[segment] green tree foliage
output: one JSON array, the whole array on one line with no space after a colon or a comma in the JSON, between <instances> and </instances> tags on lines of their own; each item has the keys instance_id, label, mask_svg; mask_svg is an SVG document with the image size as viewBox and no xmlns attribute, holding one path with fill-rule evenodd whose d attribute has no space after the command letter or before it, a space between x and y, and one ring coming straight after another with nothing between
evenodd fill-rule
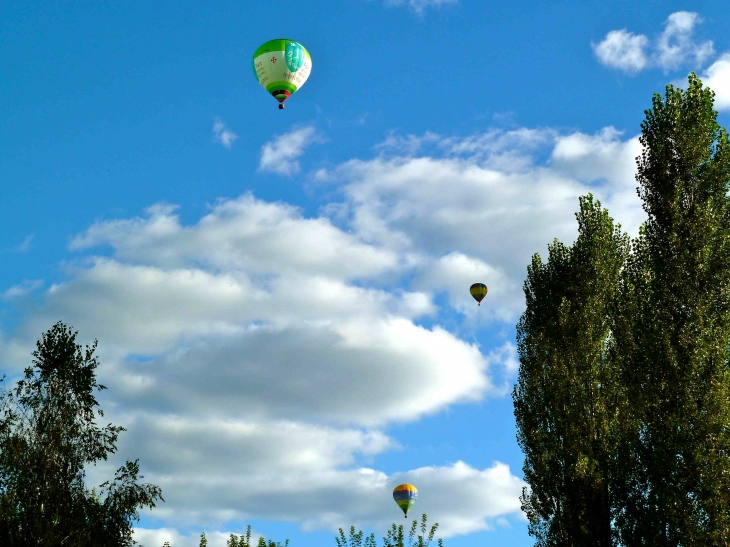
<instances>
[{"instance_id":1,"label":"green tree foliage","mask_svg":"<svg viewBox=\"0 0 730 547\"><path fill-rule=\"evenodd\" d=\"M271 540L267 543L264 539L263 537L259 537L258 547L284 547L288 546L289 541L290 540L286 539L284 546L277 542L276 543L272 540ZM240 545L240 547L249 547L244 545Z\"/></svg>"},{"instance_id":2,"label":"green tree foliage","mask_svg":"<svg viewBox=\"0 0 730 547\"><path fill-rule=\"evenodd\" d=\"M543 264L538 254L534 255L525 284L527 307L517 327L518 350L520 357L520 371L513 395L519 443L526 455L524 467L525 479L532 489L523 491L522 506L529 519L530 533L538 539L538 545L611 546L611 517L607 476L609 463L606 457L612 416L606 401L610 399L614 373L607 360L607 343L609 331L609 310L618 290L620 271L629 249L629 242L598 202L589 195L580 199L580 211L577 215L579 234L574 246L568 247L557 241L550 245L548 262Z\"/></svg>"},{"instance_id":3,"label":"green tree foliage","mask_svg":"<svg viewBox=\"0 0 730 547\"><path fill-rule=\"evenodd\" d=\"M621 490L616 497L616 520L625 545L730 545L730 378L728 354L730 335L730 201L727 196L730 177L730 146L727 132L717 124L713 106L714 94L691 73L687 91L667 86L665 98L655 94L642 126L643 155L637 159L639 190L648 219L634 245L623 275L622 299L614 319L615 357L621 368L630 406L631 427L619 437L617 483Z\"/></svg>"},{"instance_id":4,"label":"green tree foliage","mask_svg":"<svg viewBox=\"0 0 730 547\"><path fill-rule=\"evenodd\" d=\"M230 535L226 543L226 547L251 547L250 539L251 537L251 526L248 524L246 535L241 534L240 537L234 534ZM290 542L287 538L283 546L279 543L272 540L267 543L263 537L260 537L258 542L257 547L287 547ZM208 543L204 532L201 534L200 547L207 547Z\"/></svg>"},{"instance_id":5,"label":"green tree foliage","mask_svg":"<svg viewBox=\"0 0 730 547\"><path fill-rule=\"evenodd\" d=\"M421 529L422 535L418 535L418 541L414 544L413 539L416 533L418 522L414 519L409 536L409 547L427 547L432 540L439 523L434 524L431 528L427 540L425 536L427 528L427 516L424 512L422 516ZM403 525L396 526L393 522L391 530L387 530L387 537L383 538L383 547L405 547ZM338 547L362 547L363 534L362 530L355 534L355 527L351 525L350 532L350 541L349 546L342 527L339 530L340 537L335 537ZM371 536L365 538L365 547L376 547L377 545L374 534L369 535ZM439 547L443 547L443 540L438 538L438 543Z\"/></svg>"},{"instance_id":6,"label":"green tree foliage","mask_svg":"<svg viewBox=\"0 0 730 547\"><path fill-rule=\"evenodd\" d=\"M133 546L131 519L138 520L137 507L155 507L154 500L161 497L160 489L154 485L136 483L139 471L138 461L128 462L117 471L114 481L102 483L98 495L95 489L90 492L83 486L84 464L95 462L116 451L116 440L123 427L108 425L102 429L94 424L94 407L98 405L92 390L107 388L96 383L95 368L99 365L94 354L96 343L85 351L75 343L76 334L60 322L38 340L32 368L25 369L25 379L18 382L14 393L4 390L1 398L3 413L0 423L0 545L11 547L83 547L95 545L116 546Z\"/></svg>"},{"instance_id":7,"label":"green tree foliage","mask_svg":"<svg viewBox=\"0 0 730 547\"><path fill-rule=\"evenodd\" d=\"M340 539L336 535L335 538L338 547L362 547L363 531L361 530L357 533L355 533L355 527L351 525L350 532L350 540L349 545L345 535L343 529L339 528ZM377 547L377 543L373 532L371 535L365 538L365 547Z\"/></svg>"},{"instance_id":8,"label":"green tree foliage","mask_svg":"<svg viewBox=\"0 0 730 547\"><path fill-rule=\"evenodd\" d=\"M572 248L553 242L546 265L535 254L525 284L527 308L518 325L519 377L513 394L520 446L525 453L524 474L530 488L523 491L522 503L529 520L529 529L539 546L573 545L678 546L730 546L730 199L730 145L727 132L717 124L712 93L691 73L687 91L668 86L664 98L656 93L641 128L642 155L637 159L639 190L648 218L628 250L626 237L591 196L580 199L579 236Z\"/></svg>"}]
</instances>

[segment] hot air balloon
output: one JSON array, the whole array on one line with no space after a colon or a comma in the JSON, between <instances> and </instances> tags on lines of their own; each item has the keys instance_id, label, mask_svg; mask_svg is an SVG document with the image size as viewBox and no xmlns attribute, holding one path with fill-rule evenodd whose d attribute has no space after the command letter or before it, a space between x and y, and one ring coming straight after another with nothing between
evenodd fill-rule
<instances>
[{"instance_id":1,"label":"hot air balloon","mask_svg":"<svg viewBox=\"0 0 730 547\"><path fill-rule=\"evenodd\" d=\"M284 102L304 84L310 75L312 64L311 57L305 48L297 42L286 39L275 39L265 43L256 50L253 57L253 68L255 76L262 86L279 101L279 110L284 108Z\"/></svg>"},{"instance_id":2,"label":"hot air balloon","mask_svg":"<svg viewBox=\"0 0 730 547\"><path fill-rule=\"evenodd\" d=\"M487 294L488 290L487 286L482 283L474 283L470 288L470 293L474 299L478 302L478 306L480 303Z\"/></svg>"},{"instance_id":3,"label":"hot air balloon","mask_svg":"<svg viewBox=\"0 0 730 547\"><path fill-rule=\"evenodd\" d=\"M408 484L402 484L394 488L393 497L396 502L403 511L406 519L408 510L412 507L416 500L418 495L418 492L415 486Z\"/></svg>"}]
</instances>

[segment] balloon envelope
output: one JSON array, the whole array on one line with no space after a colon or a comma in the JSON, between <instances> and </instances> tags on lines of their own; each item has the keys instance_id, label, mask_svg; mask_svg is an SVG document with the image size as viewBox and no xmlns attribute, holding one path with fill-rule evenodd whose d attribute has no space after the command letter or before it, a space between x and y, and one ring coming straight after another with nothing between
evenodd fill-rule
<instances>
[{"instance_id":1,"label":"balloon envelope","mask_svg":"<svg viewBox=\"0 0 730 547\"><path fill-rule=\"evenodd\" d=\"M259 47L255 52L253 58L253 71L260 84L280 102L280 108L283 108L283 103L305 83L310 74L312 66L312 60L307 50L300 43L286 39L276 39L267 42Z\"/></svg>"},{"instance_id":2,"label":"balloon envelope","mask_svg":"<svg viewBox=\"0 0 730 547\"><path fill-rule=\"evenodd\" d=\"M488 290L487 286L482 283L474 283L470 288L470 293L472 296L478 303L480 306L480 303L487 294Z\"/></svg>"},{"instance_id":3,"label":"balloon envelope","mask_svg":"<svg viewBox=\"0 0 730 547\"><path fill-rule=\"evenodd\" d=\"M396 502L403 511L406 519L408 510L413 506L418 496L418 492L415 486L408 484L402 484L394 488L393 497Z\"/></svg>"}]
</instances>

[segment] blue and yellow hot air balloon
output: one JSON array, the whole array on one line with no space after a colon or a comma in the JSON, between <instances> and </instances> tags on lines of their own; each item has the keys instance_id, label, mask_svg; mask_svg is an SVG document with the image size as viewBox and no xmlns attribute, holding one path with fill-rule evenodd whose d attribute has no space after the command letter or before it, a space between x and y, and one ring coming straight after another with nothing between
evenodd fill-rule
<instances>
[{"instance_id":1,"label":"blue and yellow hot air balloon","mask_svg":"<svg viewBox=\"0 0 730 547\"><path fill-rule=\"evenodd\" d=\"M418 492L415 486L408 484L402 484L395 487L393 494L393 498L404 513L406 519L408 511L414 504L418 496Z\"/></svg>"},{"instance_id":2,"label":"blue and yellow hot air balloon","mask_svg":"<svg viewBox=\"0 0 730 547\"><path fill-rule=\"evenodd\" d=\"M284 108L284 102L304 84L310 75L312 64L311 58L307 50L300 43L287 39L275 39L265 43L256 50L253 57L253 70L258 81L265 89L279 101L279 110Z\"/></svg>"}]
</instances>

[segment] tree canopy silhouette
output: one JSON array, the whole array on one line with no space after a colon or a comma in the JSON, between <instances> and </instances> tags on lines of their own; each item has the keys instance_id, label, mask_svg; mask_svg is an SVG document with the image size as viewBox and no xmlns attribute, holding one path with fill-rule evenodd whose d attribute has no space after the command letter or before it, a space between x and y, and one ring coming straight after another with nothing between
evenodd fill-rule
<instances>
[{"instance_id":1,"label":"tree canopy silhouette","mask_svg":"<svg viewBox=\"0 0 730 547\"><path fill-rule=\"evenodd\" d=\"M75 342L77 333L59 321L37 341L32 368L25 368L25 378L19 381L14 391L3 390L0 401L3 412L0 422L0 544L9 547L86 547L102 545L113 547L133 545L131 520L138 520L137 507L154 507L156 498L162 499L160 487L150 484L137 484L139 469L138 460L130 461L118 469L112 482L107 481L100 485L100 491L86 489L83 482L85 465L107 459L107 454L116 452L117 435L126 428L110 424L100 429L94 422L96 401L93 391L107 389L96 382L95 370L99 363L94 355L98 341L84 350ZM98 415L103 417L103 411L99 408Z\"/></svg>"}]
</instances>

